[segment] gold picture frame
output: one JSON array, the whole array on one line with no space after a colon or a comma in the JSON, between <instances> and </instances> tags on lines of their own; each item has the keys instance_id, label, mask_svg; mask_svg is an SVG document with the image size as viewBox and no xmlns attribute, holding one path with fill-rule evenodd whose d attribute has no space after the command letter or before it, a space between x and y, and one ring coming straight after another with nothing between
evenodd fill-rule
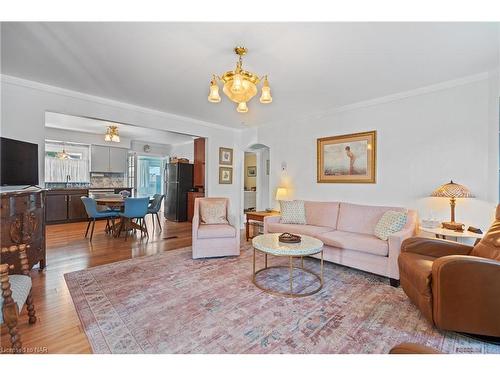
<instances>
[{"instance_id":1,"label":"gold picture frame","mask_svg":"<svg viewBox=\"0 0 500 375\"><path fill-rule=\"evenodd\" d=\"M219 184L232 184L233 176L233 169L230 167L219 167Z\"/></svg>"},{"instance_id":2,"label":"gold picture frame","mask_svg":"<svg viewBox=\"0 0 500 375\"><path fill-rule=\"evenodd\" d=\"M222 165L228 165L232 166L233 162L233 149L231 148L219 147L219 164Z\"/></svg>"},{"instance_id":3,"label":"gold picture frame","mask_svg":"<svg viewBox=\"0 0 500 375\"><path fill-rule=\"evenodd\" d=\"M317 139L317 183L376 183L376 131L365 132L321 138Z\"/></svg>"}]
</instances>

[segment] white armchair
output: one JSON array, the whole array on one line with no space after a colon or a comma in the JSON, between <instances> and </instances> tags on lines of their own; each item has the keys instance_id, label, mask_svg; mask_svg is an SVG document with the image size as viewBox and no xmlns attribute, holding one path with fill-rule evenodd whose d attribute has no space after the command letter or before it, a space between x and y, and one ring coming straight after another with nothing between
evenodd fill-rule
<instances>
[{"instance_id":1,"label":"white armchair","mask_svg":"<svg viewBox=\"0 0 500 375\"><path fill-rule=\"evenodd\" d=\"M229 199L225 198L196 198L194 204L194 214L192 222L192 255L193 259L213 257L232 256L236 256L240 254L240 232L235 225L227 224L205 224L201 222L200 215L200 202L204 201L221 202L225 203L226 207L226 218L230 223L229 210Z\"/></svg>"}]
</instances>

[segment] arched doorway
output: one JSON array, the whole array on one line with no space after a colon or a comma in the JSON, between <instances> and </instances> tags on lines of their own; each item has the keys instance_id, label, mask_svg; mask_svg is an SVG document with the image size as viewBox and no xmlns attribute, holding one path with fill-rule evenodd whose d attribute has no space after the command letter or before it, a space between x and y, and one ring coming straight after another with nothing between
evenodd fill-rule
<instances>
[{"instance_id":1,"label":"arched doorway","mask_svg":"<svg viewBox=\"0 0 500 375\"><path fill-rule=\"evenodd\" d=\"M271 203L270 174L270 150L268 146L261 144L254 144L247 148L244 153L243 164L243 214L248 211L263 211L269 208Z\"/></svg>"}]
</instances>

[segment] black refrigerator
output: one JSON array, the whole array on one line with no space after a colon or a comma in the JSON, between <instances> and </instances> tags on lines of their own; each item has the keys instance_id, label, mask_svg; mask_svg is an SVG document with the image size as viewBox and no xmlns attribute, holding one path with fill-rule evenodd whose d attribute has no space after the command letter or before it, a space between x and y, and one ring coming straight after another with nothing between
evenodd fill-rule
<instances>
[{"instance_id":1,"label":"black refrigerator","mask_svg":"<svg viewBox=\"0 0 500 375\"><path fill-rule=\"evenodd\" d=\"M165 187L166 197L164 215L166 219L173 221L180 222L187 221L187 192L193 188L193 164L183 163L169 163L165 165Z\"/></svg>"}]
</instances>

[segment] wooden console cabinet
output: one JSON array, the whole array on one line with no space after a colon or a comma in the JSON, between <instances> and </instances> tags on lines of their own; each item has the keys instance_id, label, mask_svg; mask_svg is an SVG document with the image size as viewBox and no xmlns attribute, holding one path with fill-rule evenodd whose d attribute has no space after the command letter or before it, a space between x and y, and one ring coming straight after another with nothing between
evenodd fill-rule
<instances>
[{"instance_id":1,"label":"wooden console cabinet","mask_svg":"<svg viewBox=\"0 0 500 375\"><path fill-rule=\"evenodd\" d=\"M27 253L30 269L38 263L42 270L46 265L45 222L45 190L27 190L23 191L0 192L1 240L1 249L7 248L13 245L22 244L28 244L29 246ZM0 254L0 263L6 263L14 265L14 269L9 272L19 272L21 269L18 253L2 252Z\"/></svg>"},{"instance_id":2,"label":"wooden console cabinet","mask_svg":"<svg viewBox=\"0 0 500 375\"><path fill-rule=\"evenodd\" d=\"M193 183L194 187L204 190L205 180L205 138L196 138L194 141L194 168Z\"/></svg>"}]
</instances>

